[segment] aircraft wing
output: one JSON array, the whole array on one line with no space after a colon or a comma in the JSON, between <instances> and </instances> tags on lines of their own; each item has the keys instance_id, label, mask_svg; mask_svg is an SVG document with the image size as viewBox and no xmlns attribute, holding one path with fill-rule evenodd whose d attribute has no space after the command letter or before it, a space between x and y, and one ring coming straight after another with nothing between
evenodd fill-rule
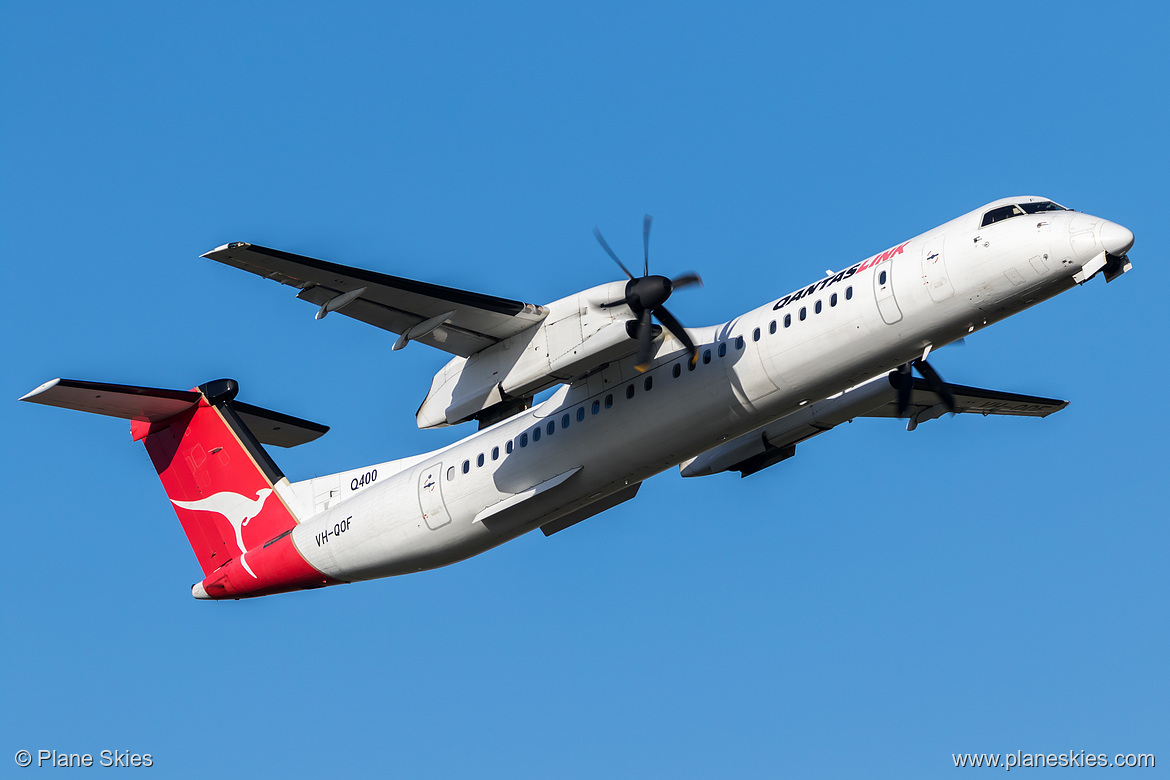
<instances>
[{"instance_id":1,"label":"aircraft wing","mask_svg":"<svg viewBox=\"0 0 1170 780\"><path fill-rule=\"evenodd\" d=\"M897 418L897 379L893 373L877 377L837 395L809 405L794 413L718 446L679 465L683 477L703 476L728 471L738 471L745 477L793 456L798 444L844 423L860 417ZM958 413L1044 417L1067 407L1067 401L950 384ZM942 416L949 411L940 397L930 389L925 380L916 378L906 416L908 431L922 423Z\"/></svg>"},{"instance_id":2,"label":"aircraft wing","mask_svg":"<svg viewBox=\"0 0 1170 780\"><path fill-rule=\"evenodd\" d=\"M956 413L1044 417L1068 407L1067 401L953 384L948 386L955 397ZM925 379L915 378L908 418L916 424L940 417L947 412L940 397L931 390ZM897 391L891 378L891 396L889 401L860 416L871 417L899 417L897 410Z\"/></svg>"},{"instance_id":3,"label":"aircraft wing","mask_svg":"<svg viewBox=\"0 0 1170 780\"><path fill-rule=\"evenodd\" d=\"M399 349L409 341L419 341L452 354L466 357L535 325L547 316L547 310L537 305L407 279L324 261L247 243L230 243L206 253L204 257L298 289L297 297L318 306L318 319L333 311L401 335L394 348Z\"/></svg>"}]
</instances>

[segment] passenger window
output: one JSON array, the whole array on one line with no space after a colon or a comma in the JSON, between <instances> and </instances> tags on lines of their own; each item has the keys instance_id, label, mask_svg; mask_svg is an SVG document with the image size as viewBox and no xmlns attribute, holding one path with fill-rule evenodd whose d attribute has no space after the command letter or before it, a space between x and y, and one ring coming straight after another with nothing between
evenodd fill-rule
<instances>
[{"instance_id":1,"label":"passenger window","mask_svg":"<svg viewBox=\"0 0 1170 780\"><path fill-rule=\"evenodd\" d=\"M784 318L784 327L787 328L791 327L792 318L791 314L786 314Z\"/></svg>"},{"instance_id":2,"label":"passenger window","mask_svg":"<svg viewBox=\"0 0 1170 780\"><path fill-rule=\"evenodd\" d=\"M759 341L761 336L761 332L758 327L753 330L753 341Z\"/></svg>"},{"instance_id":3,"label":"passenger window","mask_svg":"<svg viewBox=\"0 0 1170 780\"><path fill-rule=\"evenodd\" d=\"M644 390L648 392L652 389L653 383L653 376L646 376L644 380Z\"/></svg>"},{"instance_id":4,"label":"passenger window","mask_svg":"<svg viewBox=\"0 0 1170 780\"><path fill-rule=\"evenodd\" d=\"M634 385L632 384L627 386L625 394L627 399L632 399L634 395L635 391Z\"/></svg>"},{"instance_id":5,"label":"passenger window","mask_svg":"<svg viewBox=\"0 0 1170 780\"><path fill-rule=\"evenodd\" d=\"M833 293L830 298L830 307L835 307L838 301L838 297L837 293Z\"/></svg>"},{"instance_id":6,"label":"passenger window","mask_svg":"<svg viewBox=\"0 0 1170 780\"><path fill-rule=\"evenodd\" d=\"M528 443L528 433L522 433L519 439L519 446L522 448L526 447Z\"/></svg>"},{"instance_id":7,"label":"passenger window","mask_svg":"<svg viewBox=\"0 0 1170 780\"><path fill-rule=\"evenodd\" d=\"M510 455L513 451L514 447L513 440L508 440L505 445L505 453Z\"/></svg>"},{"instance_id":8,"label":"passenger window","mask_svg":"<svg viewBox=\"0 0 1170 780\"><path fill-rule=\"evenodd\" d=\"M737 336L735 342L735 346L737 350L741 350L744 348L745 344L744 338L741 336Z\"/></svg>"},{"instance_id":9,"label":"passenger window","mask_svg":"<svg viewBox=\"0 0 1170 780\"><path fill-rule=\"evenodd\" d=\"M725 341L719 344L718 353L719 357L723 357L726 356L727 350L727 346Z\"/></svg>"},{"instance_id":10,"label":"passenger window","mask_svg":"<svg viewBox=\"0 0 1170 780\"><path fill-rule=\"evenodd\" d=\"M541 437L541 429L538 425L532 432L532 440L534 443L539 441Z\"/></svg>"},{"instance_id":11,"label":"passenger window","mask_svg":"<svg viewBox=\"0 0 1170 780\"><path fill-rule=\"evenodd\" d=\"M884 269L879 275L879 285L885 285L887 280L887 273Z\"/></svg>"},{"instance_id":12,"label":"passenger window","mask_svg":"<svg viewBox=\"0 0 1170 780\"><path fill-rule=\"evenodd\" d=\"M672 376L677 379L681 374L681 365L677 363L672 367Z\"/></svg>"},{"instance_id":13,"label":"passenger window","mask_svg":"<svg viewBox=\"0 0 1170 780\"><path fill-rule=\"evenodd\" d=\"M853 289L851 285L846 288L845 296L846 300L851 300L853 293Z\"/></svg>"},{"instance_id":14,"label":"passenger window","mask_svg":"<svg viewBox=\"0 0 1170 780\"><path fill-rule=\"evenodd\" d=\"M705 349L703 355L703 364L709 364L711 360L711 349Z\"/></svg>"},{"instance_id":15,"label":"passenger window","mask_svg":"<svg viewBox=\"0 0 1170 780\"><path fill-rule=\"evenodd\" d=\"M585 418L586 413L584 407L582 407L577 410L577 418L578 422L583 422Z\"/></svg>"},{"instance_id":16,"label":"passenger window","mask_svg":"<svg viewBox=\"0 0 1170 780\"><path fill-rule=\"evenodd\" d=\"M822 301L818 300L815 304L815 313L820 314L823 308Z\"/></svg>"},{"instance_id":17,"label":"passenger window","mask_svg":"<svg viewBox=\"0 0 1170 780\"><path fill-rule=\"evenodd\" d=\"M600 401L595 400L592 405L592 414L597 415L600 410Z\"/></svg>"},{"instance_id":18,"label":"passenger window","mask_svg":"<svg viewBox=\"0 0 1170 780\"><path fill-rule=\"evenodd\" d=\"M769 333L774 335L777 331L777 324L776 320L771 320L769 327Z\"/></svg>"},{"instance_id":19,"label":"passenger window","mask_svg":"<svg viewBox=\"0 0 1170 780\"><path fill-rule=\"evenodd\" d=\"M562 416L561 425L562 429L567 429L570 424L570 415L566 413Z\"/></svg>"},{"instance_id":20,"label":"passenger window","mask_svg":"<svg viewBox=\"0 0 1170 780\"><path fill-rule=\"evenodd\" d=\"M802 306L799 312L799 318L802 322L806 319L807 315L807 308Z\"/></svg>"},{"instance_id":21,"label":"passenger window","mask_svg":"<svg viewBox=\"0 0 1170 780\"><path fill-rule=\"evenodd\" d=\"M500 452L499 448L500 447L496 446L492 448L491 454L491 458L493 461L498 460Z\"/></svg>"},{"instance_id":22,"label":"passenger window","mask_svg":"<svg viewBox=\"0 0 1170 780\"><path fill-rule=\"evenodd\" d=\"M605 408L608 409L612 408L614 400L613 394L607 394L604 400L605 402Z\"/></svg>"},{"instance_id":23,"label":"passenger window","mask_svg":"<svg viewBox=\"0 0 1170 780\"><path fill-rule=\"evenodd\" d=\"M551 436L554 432L556 428L556 422L550 420L546 426L546 433Z\"/></svg>"},{"instance_id":24,"label":"passenger window","mask_svg":"<svg viewBox=\"0 0 1170 780\"><path fill-rule=\"evenodd\" d=\"M480 453L477 457L477 464L476 462L477 467L482 467L485 461L485 457L483 453Z\"/></svg>"},{"instance_id":25,"label":"passenger window","mask_svg":"<svg viewBox=\"0 0 1170 780\"><path fill-rule=\"evenodd\" d=\"M456 468L452 465L447 471L447 477L448 481L452 481L455 477L456 472Z\"/></svg>"},{"instance_id":26,"label":"passenger window","mask_svg":"<svg viewBox=\"0 0 1170 780\"><path fill-rule=\"evenodd\" d=\"M465 474L469 473L470 467L470 460L465 460L462 465L462 473Z\"/></svg>"},{"instance_id":27,"label":"passenger window","mask_svg":"<svg viewBox=\"0 0 1170 780\"><path fill-rule=\"evenodd\" d=\"M991 210L984 215L981 224L983 227L1018 216L1024 215L1025 212L1019 207L1015 205L1008 205Z\"/></svg>"}]
</instances>

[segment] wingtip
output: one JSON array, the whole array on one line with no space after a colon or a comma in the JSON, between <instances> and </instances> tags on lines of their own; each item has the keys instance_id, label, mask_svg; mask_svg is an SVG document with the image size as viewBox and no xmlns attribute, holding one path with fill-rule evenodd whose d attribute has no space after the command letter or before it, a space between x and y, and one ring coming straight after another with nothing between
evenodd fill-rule
<instances>
[{"instance_id":1,"label":"wingtip","mask_svg":"<svg viewBox=\"0 0 1170 780\"><path fill-rule=\"evenodd\" d=\"M204 258L213 259L212 255L234 249L246 247L250 246L250 244L243 242L231 242L220 246L200 256Z\"/></svg>"},{"instance_id":2,"label":"wingtip","mask_svg":"<svg viewBox=\"0 0 1170 780\"><path fill-rule=\"evenodd\" d=\"M35 397L47 391L61 382L61 378L56 378L44 383L33 390L27 393L18 399L18 401L34 401Z\"/></svg>"}]
</instances>

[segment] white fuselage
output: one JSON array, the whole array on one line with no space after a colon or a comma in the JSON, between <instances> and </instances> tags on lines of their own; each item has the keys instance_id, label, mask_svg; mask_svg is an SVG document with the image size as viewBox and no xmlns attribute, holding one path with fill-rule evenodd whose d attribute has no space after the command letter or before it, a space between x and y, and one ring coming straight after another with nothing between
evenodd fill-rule
<instances>
[{"instance_id":1,"label":"white fuselage","mask_svg":"<svg viewBox=\"0 0 1170 780\"><path fill-rule=\"evenodd\" d=\"M701 355L692 370L689 355L669 334L661 343L650 371L636 373L632 356L561 389L545 402L437 451L382 466L375 479L358 479L370 469L344 473L335 480L341 495L293 530L293 543L311 565L337 580L350 581L414 572L462 560L610 496L723 443L891 369L1076 285L1073 276L1102 257L1115 224L1072 211L1054 211L1022 216L980 227L981 216L997 204L989 204L847 269L719 325L688 330Z\"/></svg>"}]
</instances>

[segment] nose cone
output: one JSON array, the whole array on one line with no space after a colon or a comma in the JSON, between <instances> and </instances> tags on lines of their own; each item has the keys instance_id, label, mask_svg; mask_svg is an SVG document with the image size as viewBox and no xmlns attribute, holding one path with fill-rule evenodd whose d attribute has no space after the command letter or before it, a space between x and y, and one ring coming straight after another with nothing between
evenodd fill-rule
<instances>
[{"instance_id":1,"label":"nose cone","mask_svg":"<svg viewBox=\"0 0 1170 780\"><path fill-rule=\"evenodd\" d=\"M1103 221L1099 234L1101 244L1107 253L1116 256L1124 256L1134 244L1134 236L1132 232L1119 224L1108 221Z\"/></svg>"}]
</instances>

